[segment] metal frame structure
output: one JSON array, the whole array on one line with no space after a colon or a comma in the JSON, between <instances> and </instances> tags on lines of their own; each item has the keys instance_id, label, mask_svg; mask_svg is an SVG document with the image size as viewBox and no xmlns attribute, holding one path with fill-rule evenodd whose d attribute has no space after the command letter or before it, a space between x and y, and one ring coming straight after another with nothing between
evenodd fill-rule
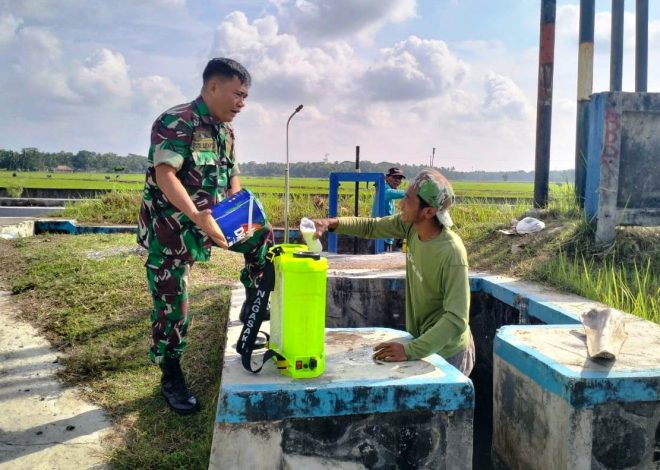
<instances>
[{"instance_id":1,"label":"metal frame structure","mask_svg":"<svg viewBox=\"0 0 660 470\"><path fill-rule=\"evenodd\" d=\"M329 217L336 217L338 210L338 191L340 182L374 182L377 186L376 192L377 210L379 216L384 215L385 209L385 193L384 188L385 182L385 178L383 174L374 172L364 173L338 172L332 172L329 176ZM337 234L328 231L328 252L337 252ZM375 249L376 253L384 252L384 240L375 240Z\"/></svg>"}]
</instances>

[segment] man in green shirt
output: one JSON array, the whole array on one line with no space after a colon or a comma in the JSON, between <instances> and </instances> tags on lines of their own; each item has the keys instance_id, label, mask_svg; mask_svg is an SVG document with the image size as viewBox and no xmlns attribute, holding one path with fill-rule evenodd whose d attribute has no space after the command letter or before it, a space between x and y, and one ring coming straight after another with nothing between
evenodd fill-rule
<instances>
[{"instance_id":1,"label":"man in green shirt","mask_svg":"<svg viewBox=\"0 0 660 470\"><path fill-rule=\"evenodd\" d=\"M415 177L401 202L401 212L396 215L380 218L368 218L346 217L315 220L317 231L315 236L319 237L327 230L333 230L338 233L369 238L406 238L408 245L406 256L406 329L415 339L405 344L393 341L377 344L374 348L374 359L386 361L416 360L435 353L440 355L466 375L470 373L474 364L474 344L468 323L470 298L467 255L462 240L450 228L453 224L448 211L454 200L453 190L449 182L438 172L428 168Z\"/></svg>"}]
</instances>

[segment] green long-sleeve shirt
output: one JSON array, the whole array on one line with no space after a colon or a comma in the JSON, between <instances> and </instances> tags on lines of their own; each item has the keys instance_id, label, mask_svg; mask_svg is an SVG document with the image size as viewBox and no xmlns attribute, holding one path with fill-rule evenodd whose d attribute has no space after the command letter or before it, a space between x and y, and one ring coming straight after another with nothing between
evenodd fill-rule
<instances>
[{"instance_id":1,"label":"green long-sleeve shirt","mask_svg":"<svg viewBox=\"0 0 660 470\"><path fill-rule=\"evenodd\" d=\"M469 329L468 325L470 296L467 255L462 241L457 234L445 227L439 235L428 241L421 241L413 225L402 221L399 214L382 218L369 218L341 217L336 229L337 233L369 238L406 238L408 247L406 255L406 287L405 291L406 313L406 329L415 339L403 346L408 360L415 360L436 353L447 359L468 347Z\"/></svg>"}]
</instances>

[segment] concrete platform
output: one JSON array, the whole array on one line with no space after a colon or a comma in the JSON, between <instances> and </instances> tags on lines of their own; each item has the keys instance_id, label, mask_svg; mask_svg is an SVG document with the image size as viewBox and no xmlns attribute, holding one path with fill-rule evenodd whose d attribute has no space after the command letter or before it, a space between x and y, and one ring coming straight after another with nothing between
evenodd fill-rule
<instances>
[{"instance_id":1,"label":"concrete platform","mask_svg":"<svg viewBox=\"0 0 660 470\"><path fill-rule=\"evenodd\" d=\"M508 326L500 329L494 343L493 453L504 466L525 469L600 469L612 468L641 469L658 468L657 441L660 430L660 326L632 316L626 316L626 329L628 337L617 360L613 362L598 362L588 359L584 329L580 326Z\"/></svg>"},{"instance_id":2,"label":"concrete platform","mask_svg":"<svg viewBox=\"0 0 660 470\"><path fill-rule=\"evenodd\" d=\"M560 293L548 287L508 277L479 272L470 272L471 299L470 325L476 344L476 364L470 377L475 388L474 439L474 468L491 468L491 437L503 425L493 422L493 404L494 363L493 344L498 330L505 325L560 325L581 331L579 315L595 307L603 307L603 305L573 294ZM365 256L329 256L327 311L326 325L336 327L386 327L405 329L405 316L404 307L405 257L400 253ZM543 328L530 330L528 341L533 345L538 341L552 352L562 351L552 336L549 340ZM524 452L533 447L525 440L512 440L508 443L513 453ZM584 357L558 358L555 363L560 364L562 360L577 367L582 367ZM630 355L629 362L636 367L647 367L647 363L638 361L641 356ZM535 405L543 413L547 403L541 401ZM629 317L630 322L649 324L635 317ZM622 358L617 364L620 368L624 362ZM534 422L526 423L534 430ZM650 430L646 440L653 438ZM544 442L537 435L536 442ZM508 400L519 401L516 397ZM517 463L510 466L516 469Z\"/></svg>"},{"instance_id":3,"label":"concrete platform","mask_svg":"<svg viewBox=\"0 0 660 470\"><path fill-rule=\"evenodd\" d=\"M35 223L34 219L14 217L0 217L0 238L9 239L27 237L34 235L34 227Z\"/></svg>"},{"instance_id":4,"label":"concrete platform","mask_svg":"<svg viewBox=\"0 0 660 470\"><path fill-rule=\"evenodd\" d=\"M421 361L401 363L374 362L371 350L376 343L391 339L405 341L411 338L404 332L384 328L328 329L326 335L326 372L316 379L295 380L280 374L273 363L266 365L259 375L244 370L234 348L241 326L235 319L242 303L242 288L233 294L227 345L209 468L301 468L302 464L310 468L389 468L393 466L427 468L471 468L474 391L471 381L436 355Z\"/></svg>"}]
</instances>

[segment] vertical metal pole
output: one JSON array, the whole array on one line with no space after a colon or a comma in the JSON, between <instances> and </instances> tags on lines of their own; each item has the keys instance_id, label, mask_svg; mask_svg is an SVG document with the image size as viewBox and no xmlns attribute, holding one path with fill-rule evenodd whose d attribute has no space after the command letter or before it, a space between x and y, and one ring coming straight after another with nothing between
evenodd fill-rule
<instances>
[{"instance_id":1,"label":"vertical metal pole","mask_svg":"<svg viewBox=\"0 0 660 470\"><path fill-rule=\"evenodd\" d=\"M622 77L623 55L624 11L624 0L612 0L611 36L610 67L610 91L622 91Z\"/></svg>"},{"instance_id":2,"label":"vertical metal pole","mask_svg":"<svg viewBox=\"0 0 660 470\"><path fill-rule=\"evenodd\" d=\"M357 181L355 182L354 203L354 214L357 218L359 215L359 182ZM355 168L357 173L361 172L360 171L360 147L356 145L356 164ZM358 239L359 238L355 237L354 242L354 254L357 254L358 250Z\"/></svg>"},{"instance_id":3,"label":"vertical metal pole","mask_svg":"<svg viewBox=\"0 0 660 470\"><path fill-rule=\"evenodd\" d=\"M648 0L636 0L636 39L635 62L635 92L647 92L648 62Z\"/></svg>"},{"instance_id":4,"label":"vertical metal pole","mask_svg":"<svg viewBox=\"0 0 660 470\"><path fill-rule=\"evenodd\" d=\"M577 101L576 145L575 154L575 187L576 197L579 207L584 207L586 180L586 165L588 142L589 105L593 87L594 36L595 0L581 0L580 5L579 45L578 68Z\"/></svg>"},{"instance_id":5,"label":"vertical metal pole","mask_svg":"<svg viewBox=\"0 0 660 470\"><path fill-rule=\"evenodd\" d=\"M534 207L546 207L548 200L548 188L551 130L553 80L555 32L556 0L542 0L541 7L540 34L539 63L537 109L536 143L535 154L535 170Z\"/></svg>"},{"instance_id":6,"label":"vertical metal pole","mask_svg":"<svg viewBox=\"0 0 660 470\"><path fill-rule=\"evenodd\" d=\"M337 216L338 212L338 195L339 179L337 173L331 171L329 179L329 206L328 217L332 218ZM337 253L337 234L333 232L328 232L327 236L328 246L328 252Z\"/></svg>"}]
</instances>

